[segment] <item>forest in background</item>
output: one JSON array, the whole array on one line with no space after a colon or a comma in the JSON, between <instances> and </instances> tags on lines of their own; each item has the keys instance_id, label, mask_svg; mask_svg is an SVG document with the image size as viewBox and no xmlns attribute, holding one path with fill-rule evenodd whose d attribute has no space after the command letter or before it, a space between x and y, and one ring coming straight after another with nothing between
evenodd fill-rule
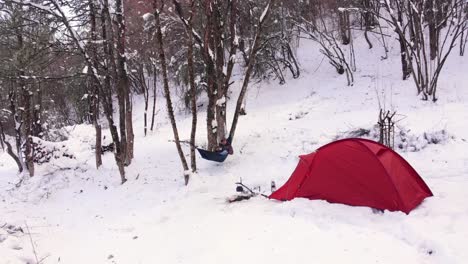
<instances>
[{"instance_id":1,"label":"forest in background","mask_svg":"<svg viewBox=\"0 0 468 264\"><path fill-rule=\"evenodd\" d=\"M468 35L468 3L463 0L436 1L432 0L363 0L349 1L331 0L287 1L273 0L250 1L232 0L228 1L208 0L169 1L47 0L43 1L0 0L0 141L2 146L17 163L19 171L30 177L34 176L34 167L43 153L41 141L61 141L60 127L85 123L92 124L96 130L95 149L96 168L101 167L103 151L112 150L122 183L126 181L125 169L135 158L132 103L135 96L143 96L145 104L144 134L151 132L158 117L155 111L156 97L164 97L185 179L187 185L192 171L196 171L195 141L197 122L205 122L207 148L212 151L224 137L233 140L240 115L246 114L244 99L250 83L267 79L284 84L288 78L298 78L302 74L296 51L304 38L316 42L332 70L343 76L343 82L350 86L354 85L354 74L359 67L355 59L353 41L358 35L364 37L370 49L380 49L382 61L388 57L388 40L397 39L400 45L401 78L414 83L415 93L424 100L436 101L441 94L437 93L438 78L449 56L464 56ZM187 160L180 143L174 101L182 101L192 120L190 160ZM112 145L103 145L102 139L103 129L111 131ZM230 100L236 102L235 109L227 109L226 104ZM236 81L241 91L233 93L233 85ZM202 109L206 116L198 114Z\"/></svg>"}]
</instances>

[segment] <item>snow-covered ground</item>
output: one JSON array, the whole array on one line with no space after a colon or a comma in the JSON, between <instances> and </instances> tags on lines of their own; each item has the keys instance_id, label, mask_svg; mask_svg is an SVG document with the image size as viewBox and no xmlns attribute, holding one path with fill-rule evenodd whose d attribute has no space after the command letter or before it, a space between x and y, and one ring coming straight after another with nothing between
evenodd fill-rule
<instances>
[{"instance_id":1,"label":"snow-covered ground","mask_svg":"<svg viewBox=\"0 0 468 264\"><path fill-rule=\"evenodd\" d=\"M354 87L347 87L345 77L336 74L311 43L304 43L299 51L303 71L300 79L290 79L283 87L274 82L253 85L248 94L247 115L241 118L233 145L235 153L222 165L198 159L199 173L193 176L188 187L183 186L182 171L175 147L170 141L172 132L163 113L157 116L157 131L144 138L142 126L143 107L139 98L135 98L135 122L136 126L135 161L127 170L128 182L121 186L111 153L105 155L103 169L95 170L92 149L94 129L90 126L69 127L70 139L63 144L75 155L76 159L61 158L50 165L39 167L35 177L15 186L20 181L13 162L5 153L0 153L0 263L36 263L36 254L40 263L125 263L377 263L468 263L468 154L468 121L468 60L454 53L439 82L439 102L422 102L416 95L412 80L401 81L398 45L390 51L390 59L379 60L383 52L379 49L368 50L358 43L356 81ZM373 213L371 209L302 199L285 202L271 201L259 196L239 203L227 204L225 198L235 193L235 183L240 179L249 186L259 186L262 192L269 194L270 181L275 180L279 186L288 179L296 165L300 154L308 153L355 128L371 129L377 120L379 100L402 116L398 126L412 136L420 151L400 151L424 179L434 194L408 215L398 212ZM424 144L422 134L443 131L449 135L443 144ZM189 138L190 116L180 112L178 118L182 138ZM200 114L198 144L205 143L204 112ZM164 101L158 100L159 107L163 109ZM229 110L234 108L231 100Z\"/></svg>"}]
</instances>

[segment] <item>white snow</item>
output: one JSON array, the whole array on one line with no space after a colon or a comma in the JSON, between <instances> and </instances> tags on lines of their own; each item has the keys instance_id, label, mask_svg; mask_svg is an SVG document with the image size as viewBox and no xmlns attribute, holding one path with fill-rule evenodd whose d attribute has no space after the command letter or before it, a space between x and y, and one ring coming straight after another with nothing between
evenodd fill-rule
<instances>
[{"instance_id":1,"label":"white snow","mask_svg":"<svg viewBox=\"0 0 468 264\"><path fill-rule=\"evenodd\" d=\"M221 106L226 103L226 98L224 95L223 97L217 100L216 103L217 106Z\"/></svg>"},{"instance_id":2,"label":"white snow","mask_svg":"<svg viewBox=\"0 0 468 264\"><path fill-rule=\"evenodd\" d=\"M147 22L153 19L154 19L154 15L151 13L145 13L142 17L145 22Z\"/></svg>"},{"instance_id":3,"label":"white snow","mask_svg":"<svg viewBox=\"0 0 468 264\"><path fill-rule=\"evenodd\" d=\"M112 153L105 153L103 168L95 170L93 157L94 131L92 126L82 125L66 129L70 139L60 144L73 153L75 159L58 158L53 164L36 166L36 176L16 185L23 176L17 174L14 162L4 152L0 152L0 263L36 263L31 241L42 264L61 263L188 263L216 264L221 263L368 263L463 264L468 262L468 204L467 200L468 180L468 135L468 91L466 87L467 60L453 53L440 79L439 100L435 103L421 101L416 95L412 80L400 81L399 47L397 42L390 43L389 59L380 61L381 49L368 50L364 41L355 41L358 70L354 87L348 87L344 76L338 75L326 62L317 68L322 58L314 43L303 42L298 54L304 69L299 79L289 78L284 86L271 81L252 85L248 95L248 115L241 117L233 144L235 153L222 164L212 163L198 158L198 174L191 174L190 186L184 187L184 173L172 140L171 126L166 117L157 115L155 132L143 136L143 105L140 97L135 99L135 160L127 169L128 182L121 186ZM241 178L244 183L269 195L271 179L280 187L289 177L297 164L298 155L311 152L342 134L357 128L372 128L378 117L378 101L375 88L385 88L387 104L404 117L397 125L421 144L421 135L444 130L450 136L441 144L429 144L415 152L399 152L421 175L434 194L408 215L398 212L373 213L371 209L299 199L288 202L271 201L262 197L231 204L225 203L225 198L235 194L235 183ZM181 111L177 116L181 139L190 138L191 116ZM199 114L197 145L206 144L205 112ZM10 234L4 224L25 228L27 222L32 236L20 232ZM228 102L229 123L240 83L231 85L235 90ZM164 109L164 99L158 96L158 108ZM109 131L104 131L108 143L110 139Z\"/></svg>"},{"instance_id":4,"label":"white snow","mask_svg":"<svg viewBox=\"0 0 468 264\"><path fill-rule=\"evenodd\" d=\"M259 20L260 22L261 23L262 23L266 15L267 14L270 7L270 3L269 2L263 11L261 15Z\"/></svg>"}]
</instances>

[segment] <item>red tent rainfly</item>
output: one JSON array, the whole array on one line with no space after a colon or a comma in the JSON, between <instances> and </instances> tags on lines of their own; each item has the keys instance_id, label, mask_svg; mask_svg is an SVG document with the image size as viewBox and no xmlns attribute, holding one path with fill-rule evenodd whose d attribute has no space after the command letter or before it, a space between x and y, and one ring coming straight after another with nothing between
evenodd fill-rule
<instances>
[{"instance_id":1,"label":"red tent rainfly","mask_svg":"<svg viewBox=\"0 0 468 264\"><path fill-rule=\"evenodd\" d=\"M431 191L415 170L396 152L385 146L370 140L355 138L351 138L333 142L322 147L313 153L301 156L299 163L289 180L275 192L271 194L270 198L284 201L299 197L311 199L320 199L335 203L339 203L357 206L366 206L378 209L394 211L403 211L407 214L421 203L425 198L433 195Z\"/></svg>"}]
</instances>

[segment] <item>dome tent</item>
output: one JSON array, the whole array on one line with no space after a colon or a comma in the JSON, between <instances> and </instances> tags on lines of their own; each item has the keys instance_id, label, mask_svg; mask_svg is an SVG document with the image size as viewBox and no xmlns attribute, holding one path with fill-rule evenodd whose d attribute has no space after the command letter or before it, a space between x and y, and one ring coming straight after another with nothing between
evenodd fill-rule
<instances>
[{"instance_id":1,"label":"dome tent","mask_svg":"<svg viewBox=\"0 0 468 264\"><path fill-rule=\"evenodd\" d=\"M356 138L351 138L333 142L322 147L310 154L301 156L298 165L288 181L275 192L271 194L270 198L284 201L299 197L311 199L320 199L335 203L339 203L357 206L366 206L378 209L394 211L402 211L408 213L416 207L427 197L432 196L432 192L413 168L399 155L389 148L374 141Z\"/></svg>"}]
</instances>

